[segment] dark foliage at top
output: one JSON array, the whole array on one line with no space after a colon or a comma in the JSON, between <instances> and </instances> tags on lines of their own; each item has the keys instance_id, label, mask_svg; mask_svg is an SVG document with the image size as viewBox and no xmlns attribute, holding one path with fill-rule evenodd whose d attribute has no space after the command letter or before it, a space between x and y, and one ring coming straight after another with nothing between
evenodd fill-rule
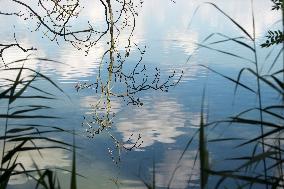
<instances>
[{"instance_id":1,"label":"dark foliage at top","mask_svg":"<svg viewBox=\"0 0 284 189\"><path fill-rule=\"evenodd\" d=\"M266 37L267 39L265 43L261 44L261 47L270 47L270 46L279 44L284 42L284 36L282 31L278 30L276 31L268 31L268 35ZM283 15L284 1L282 0L271 0L273 3L272 10L281 10Z\"/></svg>"},{"instance_id":2,"label":"dark foliage at top","mask_svg":"<svg viewBox=\"0 0 284 189\"><path fill-rule=\"evenodd\" d=\"M283 0L270 0L272 1L274 5L272 6L272 10L276 10L283 9Z\"/></svg>"}]
</instances>

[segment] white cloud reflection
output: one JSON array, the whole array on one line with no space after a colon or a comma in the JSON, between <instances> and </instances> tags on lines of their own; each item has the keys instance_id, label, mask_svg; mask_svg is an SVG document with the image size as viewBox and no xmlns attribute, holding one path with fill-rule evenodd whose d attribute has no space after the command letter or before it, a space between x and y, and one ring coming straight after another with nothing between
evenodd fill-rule
<instances>
[{"instance_id":1,"label":"white cloud reflection","mask_svg":"<svg viewBox=\"0 0 284 189\"><path fill-rule=\"evenodd\" d=\"M187 55L189 55L193 53L196 53L196 47L195 43L199 42L198 41L198 33L193 31L185 32L180 32L176 30L168 34L167 39L173 44L169 44L167 43L165 44L169 47L166 48L171 48L172 45L175 45L174 49L175 48L183 50L183 52Z\"/></svg>"},{"instance_id":2,"label":"white cloud reflection","mask_svg":"<svg viewBox=\"0 0 284 189\"><path fill-rule=\"evenodd\" d=\"M101 58L106 49L103 47L98 45L98 46L91 50L87 56L82 52L78 52L73 48L72 47L60 49L59 56L59 61L64 63L66 64L61 64L55 65L54 69L60 74L60 79L66 80L83 78L86 77L94 75L95 70L99 67L99 64L101 60Z\"/></svg>"},{"instance_id":3,"label":"white cloud reflection","mask_svg":"<svg viewBox=\"0 0 284 189\"><path fill-rule=\"evenodd\" d=\"M192 2L192 7L196 7L201 4L201 7L198 11L193 20L197 26L202 25L206 26L206 28L210 30L211 27L219 30L213 32L231 32L234 27L241 35L241 30L237 29L237 27L232 24L225 24L230 23L226 17L216 10L213 6L204 4L200 1L196 0ZM238 1L230 0L211 0L210 2L214 3L235 20L242 26L252 35L253 31L252 23L251 2L250 0L242 0ZM254 11L256 23L256 27L255 28L257 37L261 37L269 28L276 21L281 18L281 11L271 11L272 4L270 1L262 0L254 0ZM189 12L193 13L194 9Z\"/></svg>"},{"instance_id":4,"label":"white cloud reflection","mask_svg":"<svg viewBox=\"0 0 284 189\"><path fill-rule=\"evenodd\" d=\"M207 36L214 32L219 32L230 35L233 33L241 35L241 31L229 21L226 17L216 10L213 6L206 4L207 0L177 0L175 4L169 1L159 0L153 1L146 1L140 15L137 20L136 33L141 34L146 38L167 40L169 36L174 37L178 40L191 40L195 41L196 37L204 35ZM252 25L251 4L251 0L242 0L238 1L232 0L210 0L217 5L224 11L238 22L252 35L253 29ZM257 38L263 36L267 31L271 25L281 18L281 11L271 11L272 4L270 1L262 0L254 1L256 25L255 29ZM195 15L193 14L199 6L199 8ZM185 53L192 52L187 50L186 49ZM191 22L190 28L187 28Z\"/></svg>"},{"instance_id":5,"label":"white cloud reflection","mask_svg":"<svg viewBox=\"0 0 284 189\"><path fill-rule=\"evenodd\" d=\"M175 138L185 133L179 129L185 126L184 125L186 120L186 114L182 110L182 105L177 103L174 99L158 99L156 100L151 100L151 104L142 107L135 108L131 111L131 115L128 115L126 119L118 120L118 125L117 123L116 128L123 136L123 140L127 141L129 137L133 134L134 138L141 134L143 142L141 148L147 147L152 145L156 142L167 143L175 143Z\"/></svg>"}]
</instances>

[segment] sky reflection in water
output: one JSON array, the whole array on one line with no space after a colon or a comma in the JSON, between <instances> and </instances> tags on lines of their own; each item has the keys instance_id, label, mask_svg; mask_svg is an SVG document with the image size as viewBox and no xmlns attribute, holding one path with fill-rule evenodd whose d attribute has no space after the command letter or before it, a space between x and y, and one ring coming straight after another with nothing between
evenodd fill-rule
<instances>
[{"instance_id":1,"label":"sky reflection in water","mask_svg":"<svg viewBox=\"0 0 284 189\"><path fill-rule=\"evenodd\" d=\"M115 188L114 184L105 185L106 180L109 184L108 179L117 175L108 175L101 176L96 168L103 164L103 169L115 170L121 179L123 184L121 188L127 188L143 186L140 179L132 175L133 171L137 173L137 168L142 160L146 158L151 162L154 154L157 164L157 186L162 187L167 185L171 175L175 168L177 160L186 143L188 133L195 131L199 121L200 101L190 100L192 91L197 91L194 86L203 88L208 72L195 64L210 64L211 56L204 56L205 51L196 50L194 43L199 42L213 32L219 32L235 36L239 35L240 31L229 24L228 20L221 15L211 6L202 4L200 0L177 0L176 4L163 0L145 1L144 5L136 22L136 28L133 40L138 46L148 46L143 61L147 65L154 65L160 68L166 76L174 70L180 71L181 69L185 71L181 84L165 95L158 92L146 92L143 97L144 103L143 107L124 107L122 101L112 101L113 110L116 114L113 130L124 142L132 135L137 137L141 133L143 144L136 151L124 153L122 159L124 168L118 168L112 163L105 147L96 144L110 143L106 137L90 140L83 137L79 138L78 143L86 144L82 151L89 161L79 161L78 166L87 167L84 171L89 180L87 183L94 181L97 185L106 188ZM72 105L65 104L57 113L75 123L81 122L74 119L93 112L89 105L96 103L97 99L91 93L83 92L79 94L75 91L74 85L79 81L93 81L97 72L100 59L106 48L104 42L100 43L89 52L87 57L84 52L79 52L71 46L63 43L59 46L45 39L41 39L41 34L30 33L25 22L17 20L15 30L19 43L27 47L35 46L39 50L32 52L31 57L43 57L53 59L63 63L40 62L36 60L27 62L28 66L56 78L57 82L63 83L59 85L72 97ZM239 22L252 34L250 7L250 0L215 0L214 2ZM255 6L256 18L256 33L258 38L262 37L268 29L280 16L276 13L270 13L270 2L263 0ZM189 151L185 156L173 180L172 188L183 188L190 175L188 171L193 167L195 151ZM99 23L103 21L104 12L99 9L93 10L98 2L94 1L85 1L86 6L81 15L85 20L94 20ZM51 158L46 154L47 160L41 160L33 154L31 155L45 166L56 164L62 167L67 167L70 163L65 154L58 151L56 156L62 158L54 159L54 153ZM21 54L15 49L11 49L4 54L4 58L7 62L26 57L29 53ZM12 41L13 37L6 34L11 25L0 16L1 22L8 26L2 28L1 39ZM198 180L198 161L191 176L191 180ZM215 60L219 60L217 64L224 64L222 57L214 55ZM122 36L120 43L122 47L127 43L127 38ZM201 5L192 22L190 22L194 10ZM9 72L5 77L14 79L15 73ZM190 62L186 63L188 56L194 52L194 56ZM24 156L23 161L31 166L31 161ZM151 166L147 166L143 168L146 173L151 171ZM84 185L84 179L81 183L85 188L93 188L92 185ZM138 54L134 47L131 52L133 57ZM79 124L73 126L83 131ZM226 67L235 66L234 62L230 65L226 64ZM95 163L93 156L98 156ZM216 86L221 93L223 89ZM70 107L78 107L71 111ZM201 99L196 96L192 99ZM135 57L134 59L129 62L135 62ZM201 89L197 94L201 94ZM68 85L64 83L73 83ZM88 167L91 162L92 166Z\"/></svg>"}]
</instances>

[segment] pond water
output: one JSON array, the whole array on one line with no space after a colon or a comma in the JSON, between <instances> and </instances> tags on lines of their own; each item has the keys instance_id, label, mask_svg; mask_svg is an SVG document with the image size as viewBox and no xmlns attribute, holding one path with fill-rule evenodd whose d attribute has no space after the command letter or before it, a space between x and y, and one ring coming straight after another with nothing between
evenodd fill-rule
<instances>
[{"instance_id":1,"label":"pond water","mask_svg":"<svg viewBox=\"0 0 284 189\"><path fill-rule=\"evenodd\" d=\"M119 151L115 148L114 141L109 134L103 132L90 138L82 124L88 116L92 116L93 110L92 106L97 102L99 97L93 90L85 89L77 91L75 87L78 83L88 83L95 82L102 54L107 50L106 39L102 39L98 44L91 49L87 56L85 52L79 51L68 43L51 41L40 31L31 32L34 28L32 21L14 17L1 16L1 36L2 42L9 42L14 40L14 33L19 43L26 47L36 47L38 51L33 51L31 56L47 58L59 61L60 63L34 60L26 63L26 65L50 77L64 90L65 95L43 82L38 85L46 90L55 92L59 99L50 103L55 109L45 111L45 115L53 114L62 118L45 120L43 124L54 125L67 129L75 129L78 134L76 138L76 144L81 148L77 150L77 171L87 178L78 178L79 188L89 189L101 188L145 188L143 180L151 184L154 160L155 168L156 184L158 188L166 188L171 180L171 188L184 188L199 187L199 162L195 158L198 151L198 139L194 140L180 162L178 161L188 142L199 127L203 91L205 88L205 116L209 122L225 118L245 108L256 105L256 97L241 88L234 97L234 84L200 65L206 65L228 76L237 77L238 71L245 66L251 66L250 62L205 48L197 48L197 43L210 43L202 41L212 33L220 33L232 37L244 36L241 30L235 26L223 15L212 6L200 0L176 0L176 3L164 0L145 1L139 11L136 21L135 31L132 40L142 50L146 45L146 51L141 62L147 66L147 75L155 74L155 66L161 70L161 80L165 80L175 70L178 76L182 73L182 78L178 85L169 88L168 92L157 90L145 90L137 94L144 106L129 105L120 98L112 98L112 110L115 114L110 132L117 140L125 142L130 138L134 142L138 139L139 147L129 151L125 150ZM277 28L280 17L279 12L271 12L271 2L267 0L257 0L255 4L256 34L258 44L264 41L263 37L270 28ZM237 21L252 35L253 31L250 0L211 0ZM42 157L36 153L27 154L20 157L26 166L33 166L31 157L44 167L55 165L60 168L70 169L72 158L70 153L63 150L50 150L43 153ZM210 162L213 167L220 168L233 165L222 162L224 158L237 153L244 153L246 149L233 151L228 143L213 143L208 146L210 153ZM80 18L83 24L88 20L95 20L99 27L103 27L104 13L96 1L84 0ZM241 130L237 127L228 130L223 127L217 127L209 132L208 139L220 138L226 133L234 137L243 137L251 135L253 129L245 128ZM242 46L230 41L214 45L211 47L241 55L248 59L254 59L253 54ZM16 48L5 51L4 58L6 62L26 57L28 53L22 53ZM132 66L139 61L140 55L139 50L134 46L127 60L127 69L131 70ZM21 185L26 182L26 178L16 177L8 188L29 188L29 184ZM259 49L259 59L263 67L263 72L267 71L264 59L270 49ZM70 174L66 172L59 174L63 188L68 187ZM265 104L273 101L278 97L264 88ZM62 139L67 142L72 142L72 135L54 134L50 137ZM248 74L242 80L254 87L256 84ZM127 44L127 33L119 35L121 44ZM13 78L17 76L14 71L4 77ZM216 35L214 40L223 40L223 37ZM1 112L6 111L4 102L1 106ZM209 183L215 183L214 177L209 179ZM80 21L73 21L80 27ZM189 179L191 184L186 184ZM8 2L7 7L11 6Z\"/></svg>"}]
</instances>

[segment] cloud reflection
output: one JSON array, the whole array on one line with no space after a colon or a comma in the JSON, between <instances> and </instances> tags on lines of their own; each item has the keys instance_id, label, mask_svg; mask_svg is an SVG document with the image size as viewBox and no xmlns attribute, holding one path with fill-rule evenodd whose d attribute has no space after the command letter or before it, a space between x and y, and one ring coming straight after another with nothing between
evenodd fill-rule
<instances>
[{"instance_id":1,"label":"cloud reflection","mask_svg":"<svg viewBox=\"0 0 284 189\"><path fill-rule=\"evenodd\" d=\"M119 120L116 128L123 136L123 140L127 141L130 135L136 136L141 135L143 142L141 149L152 145L156 142L167 143L173 143L176 141L175 138L185 133L179 129L185 126L184 125L186 120L186 114L182 110L182 105L177 103L174 99L159 99L151 101L150 100L151 104L144 105L144 108L138 107L139 108L134 108L130 115L127 116L127 119Z\"/></svg>"},{"instance_id":2,"label":"cloud reflection","mask_svg":"<svg viewBox=\"0 0 284 189\"><path fill-rule=\"evenodd\" d=\"M96 71L99 66L100 61L103 54L106 50L102 45L98 44L95 48L91 50L87 56L82 52L78 52L77 50L72 47L63 47L60 51L58 57L60 62L62 62L66 64L67 65L61 64L56 65L52 68L55 69L60 75L60 79L62 80L66 80L83 78L91 76L93 76L95 71Z\"/></svg>"},{"instance_id":3,"label":"cloud reflection","mask_svg":"<svg viewBox=\"0 0 284 189\"><path fill-rule=\"evenodd\" d=\"M217 28L219 32L230 32L234 27L241 35L241 31L237 29L237 27L232 24L230 25L226 24L228 20L226 17L219 12L212 6L203 4L199 1L194 1L192 5L195 7L198 5L202 5L195 17L194 21L196 26L201 25L206 25L206 28ZM214 0L209 1L214 3L234 19L242 26L252 35L253 31L252 23L251 4L251 0L234 1ZM269 1L261 1L261 3L254 1L254 11L256 22L256 26L255 28L257 37L261 37L269 28L273 24L279 19L281 18L281 11L275 11L271 12L272 3Z\"/></svg>"}]
</instances>

